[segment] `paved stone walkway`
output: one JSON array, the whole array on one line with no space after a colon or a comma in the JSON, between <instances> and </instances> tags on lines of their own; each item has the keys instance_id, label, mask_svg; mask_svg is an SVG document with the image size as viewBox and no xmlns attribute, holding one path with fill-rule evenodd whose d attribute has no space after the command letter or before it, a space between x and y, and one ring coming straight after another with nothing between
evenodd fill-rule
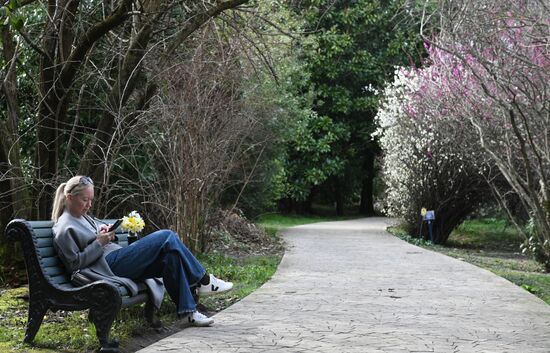
<instances>
[{"instance_id":1,"label":"paved stone walkway","mask_svg":"<svg viewBox=\"0 0 550 353\"><path fill-rule=\"evenodd\" d=\"M208 328L188 328L138 352L319 352L343 353L406 352L500 352L523 353L550 352L550 306L524 290L493 274L464 262L413 246L384 232L388 220L381 218L371 218L349 221L320 223L292 228L283 232L288 249L274 277L254 293L215 316L215 326Z\"/></svg>"}]
</instances>

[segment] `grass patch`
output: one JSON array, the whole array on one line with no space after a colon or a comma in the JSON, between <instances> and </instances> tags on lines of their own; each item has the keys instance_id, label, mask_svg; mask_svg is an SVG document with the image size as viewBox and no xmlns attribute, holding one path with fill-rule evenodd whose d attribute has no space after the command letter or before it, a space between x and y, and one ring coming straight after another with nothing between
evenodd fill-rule
<instances>
[{"instance_id":1,"label":"grass patch","mask_svg":"<svg viewBox=\"0 0 550 353\"><path fill-rule=\"evenodd\" d=\"M454 257L490 271L512 282L528 291L550 304L550 274L544 272L544 267L532 259L522 254L519 249L522 239L518 231L513 227L508 225L504 220L491 218L471 220L466 221L453 232L445 245L435 245L430 242L410 236L399 226L387 228L389 232L410 243Z\"/></svg>"},{"instance_id":2,"label":"grass patch","mask_svg":"<svg viewBox=\"0 0 550 353\"><path fill-rule=\"evenodd\" d=\"M221 255L208 255L206 256L199 256L200 261L205 264L208 271L223 279L229 280L234 282L234 289L228 293L207 297L201 300L201 304L205 306L209 312L214 312L219 311L247 296L270 279L276 270L282 256L258 256L242 258L232 258Z\"/></svg>"},{"instance_id":3,"label":"grass patch","mask_svg":"<svg viewBox=\"0 0 550 353\"><path fill-rule=\"evenodd\" d=\"M307 216L288 214L290 215L278 214L272 213L274 214L265 214L259 217L255 223L263 227L270 236L275 236L280 230L294 226L321 222L349 220L358 218L358 216L329 216L311 215Z\"/></svg>"},{"instance_id":4,"label":"grass patch","mask_svg":"<svg viewBox=\"0 0 550 353\"><path fill-rule=\"evenodd\" d=\"M447 245L449 247L454 247L487 250L501 251L514 253L519 251L519 246L522 242L522 238L515 227L508 224L505 220L492 218L486 218L484 219L472 220L466 221L457 228L450 236Z\"/></svg>"},{"instance_id":5,"label":"grass patch","mask_svg":"<svg viewBox=\"0 0 550 353\"><path fill-rule=\"evenodd\" d=\"M0 352L28 353L79 352L91 352L98 347L94 326L87 319L87 311L54 313L48 312L32 346L21 343L23 339L27 320L27 314L28 302L24 299L28 294L27 286L13 289L0 289ZM233 258L217 254L207 254L197 256L207 270L221 278L233 281L235 285L234 290L226 294L206 298L201 300L201 309L212 313L223 309L248 295L268 280L274 273L282 256L258 256L242 258ZM122 347L137 335L141 335L145 330L150 330L142 315L143 305L122 309L111 330L111 337L120 339ZM166 326L175 322L175 306L166 294L161 310L161 319Z\"/></svg>"}]
</instances>

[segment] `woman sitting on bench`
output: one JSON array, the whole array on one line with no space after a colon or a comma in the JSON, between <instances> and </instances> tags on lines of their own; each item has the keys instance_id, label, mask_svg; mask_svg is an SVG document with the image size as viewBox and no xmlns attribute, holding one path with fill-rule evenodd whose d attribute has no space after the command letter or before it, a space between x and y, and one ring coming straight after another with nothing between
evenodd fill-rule
<instances>
[{"instance_id":1,"label":"woman sitting on bench","mask_svg":"<svg viewBox=\"0 0 550 353\"><path fill-rule=\"evenodd\" d=\"M172 230L159 230L144 237L130 246L123 247L111 242L114 238L114 231L109 232L109 225L99 224L87 214L91 207L94 196L93 182L89 177L75 176L58 187L53 204L52 219L55 223L53 227L54 239L54 246L66 268L72 275L73 279L82 275L91 280L104 279L124 286L134 295L138 293L137 284L132 280L143 280L149 288L155 307L159 309L164 293L164 289L160 281L154 279L161 277L169 295L176 305L178 318L184 318L194 326L207 326L213 324L213 319L209 318L197 311L190 287L198 285L198 295L207 295L225 292L232 288L234 284L219 279L207 272Z\"/></svg>"}]
</instances>

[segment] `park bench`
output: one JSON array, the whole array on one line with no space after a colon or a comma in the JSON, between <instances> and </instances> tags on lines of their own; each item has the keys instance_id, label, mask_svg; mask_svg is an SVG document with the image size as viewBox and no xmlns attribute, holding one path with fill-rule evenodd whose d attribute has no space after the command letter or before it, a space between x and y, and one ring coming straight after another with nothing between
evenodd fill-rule
<instances>
[{"instance_id":1,"label":"park bench","mask_svg":"<svg viewBox=\"0 0 550 353\"><path fill-rule=\"evenodd\" d=\"M72 284L69 276L53 247L52 221L28 221L21 219L15 219L8 224L5 231L5 235L9 241L21 241L29 283L29 302L28 319L24 342L31 343L34 339L48 309L54 312L58 310L75 311L89 309L88 319L95 325L97 337L101 346L99 352L118 352L118 341L109 341L109 331L116 316L121 308L146 302L145 315L148 322L154 326L160 323L156 318L156 314L145 284L138 282L139 293L135 296L130 296L127 288L105 281L96 281L79 287ZM128 246L128 234L123 232L119 228L116 232L119 246ZM107 223L114 223L115 220L103 220Z\"/></svg>"}]
</instances>

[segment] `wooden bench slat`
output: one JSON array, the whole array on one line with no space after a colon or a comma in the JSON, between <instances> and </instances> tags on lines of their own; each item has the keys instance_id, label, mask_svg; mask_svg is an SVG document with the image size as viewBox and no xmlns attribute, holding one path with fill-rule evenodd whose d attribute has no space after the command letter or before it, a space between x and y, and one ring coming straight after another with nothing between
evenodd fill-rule
<instances>
[{"instance_id":1,"label":"wooden bench slat","mask_svg":"<svg viewBox=\"0 0 550 353\"><path fill-rule=\"evenodd\" d=\"M53 247L44 247L46 248L41 248L37 249L37 250L42 258L46 258L55 256L56 255L55 251Z\"/></svg>"},{"instance_id":2,"label":"wooden bench slat","mask_svg":"<svg viewBox=\"0 0 550 353\"><path fill-rule=\"evenodd\" d=\"M39 229L34 229L34 231L36 238L51 238L53 235L51 228L41 228Z\"/></svg>"},{"instance_id":3,"label":"wooden bench slat","mask_svg":"<svg viewBox=\"0 0 550 353\"><path fill-rule=\"evenodd\" d=\"M61 266L61 262L57 256L53 256L51 257L42 257L42 263L43 267L50 267L57 266Z\"/></svg>"},{"instance_id":4,"label":"wooden bench slat","mask_svg":"<svg viewBox=\"0 0 550 353\"><path fill-rule=\"evenodd\" d=\"M138 286L138 293L143 294L147 294L148 292L148 290L146 284L143 282L136 282L136 283ZM129 297L130 295L130 293L127 288L123 286L117 285L118 290L122 298L123 297Z\"/></svg>"},{"instance_id":5,"label":"wooden bench slat","mask_svg":"<svg viewBox=\"0 0 550 353\"><path fill-rule=\"evenodd\" d=\"M51 221L29 221L30 224L33 229L34 230L36 231L37 229L44 228L50 229L53 227L54 223L54 222L50 220Z\"/></svg>"},{"instance_id":6,"label":"wooden bench slat","mask_svg":"<svg viewBox=\"0 0 550 353\"><path fill-rule=\"evenodd\" d=\"M45 267L44 270L45 274L50 275L48 276L53 277L62 274L66 274L64 269L59 266L53 266L51 267Z\"/></svg>"},{"instance_id":7,"label":"wooden bench slat","mask_svg":"<svg viewBox=\"0 0 550 353\"><path fill-rule=\"evenodd\" d=\"M53 241L52 237L48 237L50 238L36 238L37 248L43 248L52 247L53 245Z\"/></svg>"},{"instance_id":8,"label":"wooden bench slat","mask_svg":"<svg viewBox=\"0 0 550 353\"><path fill-rule=\"evenodd\" d=\"M66 274L61 274L63 275L59 275L51 277L50 278L51 283L58 284L70 283L70 280Z\"/></svg>"}]
</instances>

